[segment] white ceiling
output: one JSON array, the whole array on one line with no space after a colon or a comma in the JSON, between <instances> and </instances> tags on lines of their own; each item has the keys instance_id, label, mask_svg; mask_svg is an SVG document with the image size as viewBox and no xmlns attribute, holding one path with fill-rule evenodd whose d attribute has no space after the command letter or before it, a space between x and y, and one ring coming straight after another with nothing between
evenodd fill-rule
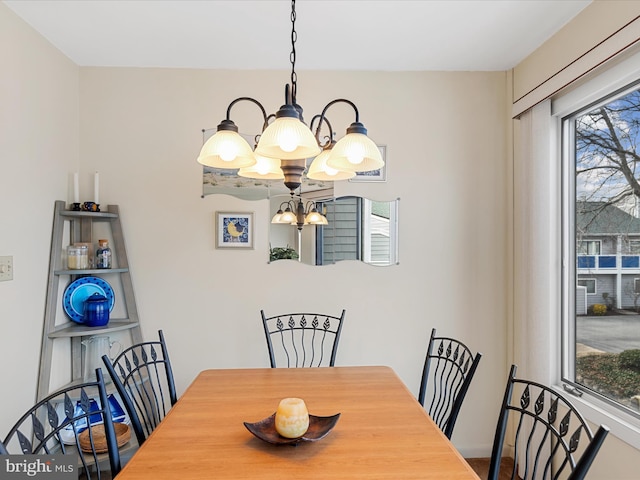
<instances>
[{"instance_id":1,"label":"white ceiling","mask_svg":"<svg viewBox=\"0 0 640 480\"><path fill-rule=\"evenodd\" d=\"M296 69L403 71L404 70L497 71L511 69L588 5L592 0L297 0L297 18ZM199 1L113 0L3 0L5 4L79 66L115 66L238 69L289 69L291 44L290 0L203 0Z\"/></svg>"}]
</instances>

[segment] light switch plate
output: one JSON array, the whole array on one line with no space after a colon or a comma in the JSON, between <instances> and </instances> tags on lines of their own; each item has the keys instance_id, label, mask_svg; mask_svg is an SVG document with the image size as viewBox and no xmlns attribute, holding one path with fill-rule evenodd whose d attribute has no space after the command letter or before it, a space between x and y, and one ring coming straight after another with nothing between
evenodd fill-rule
<instances>
[{"instance_id":1,"label":"light switch plate","mask_svg":"<svg viewBox=\"0 0 640 480\"><path fill-rule=\"evenodd\" d=\"M6 281L13 280L13 256L0 256L0 281Z\"/></svg>"}]
</instances>

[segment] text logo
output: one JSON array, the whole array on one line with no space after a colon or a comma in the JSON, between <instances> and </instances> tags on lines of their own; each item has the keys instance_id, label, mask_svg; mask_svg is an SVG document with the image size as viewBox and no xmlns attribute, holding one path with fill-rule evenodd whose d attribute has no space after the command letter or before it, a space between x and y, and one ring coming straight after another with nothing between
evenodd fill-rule
<instances>
[{"instance_id":1,"label":"text logo","mask_svg":"<svg viewBox=\"0 0 640 480\"><path fill-rule=\"evenodd\" d=\"M77 480L77 455L70 455L58 454L56 455L4 455L0 456L0 480L20 480L24 479L47 480Z\"/></svg>"}]
</instances>

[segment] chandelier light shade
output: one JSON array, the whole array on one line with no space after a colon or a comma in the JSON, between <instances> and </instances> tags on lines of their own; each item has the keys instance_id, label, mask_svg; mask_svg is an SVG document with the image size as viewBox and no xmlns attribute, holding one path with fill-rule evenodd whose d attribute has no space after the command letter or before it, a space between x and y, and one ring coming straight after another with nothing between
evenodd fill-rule
<instances>
[{"instance_id":1,"label":"chandelier light shade","mask_svg":"<svg viewBox=\"0 0 640 480\"><path fill-rule=\"evenodd\" d=\"M315 157L308 170L307 177L311 179L323 181L336 181L345 180L352 178L357 174L352 170L341 170L330 167L327 165L327 161L332 152L332 148L325 148L319 156Z\"/></svg>"},{"instance_id":2,"label":"chandelier light shade","mask_svg":"<svg viewBox=\"0 0 640 480\"><path fill-rule=\"evenodd\" d=\"M299 118L296 113L296 117L283 116L278 118L266 128L260 137L256 150L256 154L268 157L277 158L284 160L292 160L304 158L314 157L319 154L321 150L316 139L310 129Z\"/></svg>"},{"instance_id":3,"label":"chandelier light shade","mask_svg":"<svg viewBox=\"0 0 640 480\"><path fill-rule=\"evenodd\" d=\"M366 129L360 123L358 127L352 125L348 130L346 135L339 140L333 148L330 155L327 160L327 167L333 168L338 170L361 172L381 169L384 165L381 153L377 145L370 139L366 135Z\"/></svg>"},{"instance_id":4,"label":"chandelier light shade","mask_svg":"<svg viewBox=\"0 0 640 480\"><path fill-rule=\"evenodd\" d=\"M292 210L291 206L289 204L285 210L286 211L282 211L282 209L279 209L272 219L271 223L278 224L295 224L297 219L296 214Z\"/></svg>"},{"instance_id":5,"label":"chandelier light shade","mask_svg":"<svg viewBox=\"0 0 640 480\"><path fill-rule=\"evenodd\" d=\"M236 169L245 167L249 167L256 164L256 159L250 146L246 140L235 131L231 130L221 130L219 125L217 132L205 142L197 159L200 164L216 168L221 168Z\"/></svg>"},{"instance_id":6,"label":"chandelier light shade","mask_svg":"<svg viewBox=\"0 0 640 480\"><path fill-rule=\"evenodd\" d=\"M297 218L295 214L288 208L287 208L279 220L278 223L283 224L288 224L295 225L296 223Z\"/></svg>"},{"instance_id":7,"label":"chandelier light shade","mask_svg":"<svg viewBox=\"0 0 640 480\"><path fill-rule=\"evenodd\" d=\"M327 104L320 115L314 116L311 124L318 120L315 133L305 124L302 114L303 108L296 103L297 77L295 70L297 32L295 26L296 15L295 0L291 0L291 84L285 85L285 102L275 114L268 115L260 102L250 97L238 97L228 106L226 119L221 122L216 133L204 144L197 160L201 164L216 168L239 169L238 176L269 180L274 179L283 180L293 197L296 189L300 188L307 165L307 159L315 158L309 168L308 177L315 180L336 181L352 178L358 172L377 170L385 165L377 145L367 135L366 129L359 119L359 113L355 104L347 99L336 99ZM263 117L263 127L254 152L244 138L238 134L238 128L230 117L232 106L241 101L250 101L259 107ZM355 113L355 122L348 127L346 136L334 143L334 131L326 115L328 109L337 103L345 103L351 106ZM328 129L324 142L320 141L322 128ZM295 222L301 228L302 222L299 216Z\"/></svg>"},{"instance_id":8,"label":"chandelier light shade","mask_svg":"<svg viewBox=\"0 0 640 480\"><path fill-rule=\"evenodd\" d=\"M283 180L285 177L281 167L281 162L279 159L269 158L255 154L256 163L252 166L240 168L238 172L238 175L243 177L267 180Z\"/></svg>"},{"instance_id":9,"label":"chandelier light shade","mask_svg":"<svg viewBox=\"0 0 640 480\"><path fill-rule=\"evenodd\" d=\"M328 225L328 221L327 221L326 217L316 210L315 205L306 216L305 219L305 224L320 225Z\"/></svg>"},{"instance_id":10,"label":"chandelier light shade","mask_svg":"<svg viewBox=\"0 0 640 480\"><path fill-rule=\"evenodd\" d=\"M284 212L283 213L282 209L279 209L274 215L271 220L271 223L274 224L279 224L282 216Z\"/></svg>"}]
</instances>

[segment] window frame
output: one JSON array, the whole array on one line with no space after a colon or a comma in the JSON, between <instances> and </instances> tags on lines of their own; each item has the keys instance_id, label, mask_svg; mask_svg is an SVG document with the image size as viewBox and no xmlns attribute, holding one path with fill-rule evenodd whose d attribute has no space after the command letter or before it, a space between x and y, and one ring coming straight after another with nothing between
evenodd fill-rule
<instances>
[{"instance_id":1,"label":"window frame","mask_svg":"<svg viewBox=\"0 0 640 480\"><path fill-rule=\"evenodd\" d=\"M628 255L640 255L640 238L634 237L632 238L627 238L625 244Z\"/></svg>"},{"instance_id":2,"label":"window frame","mask_svg":"<svg viewBox=\"0 0 640 480\"><path fill-rule=\"evenodd\" d=\"M598 291L597 290L597 279L595 278L584 278L580 279L577 279L577 285L579 286L583 286L587 289L586 293L588 294L586 295L597 295ZM590 291L589 287L586 285L581 285L580 281L581 282L593 282L593 291Z\"/></svg>"},{"instance_id":3,"label":"window frame","mask_svg":"<svg viewBox=\"0 0 640 480\"><path fill-rule=\"evenodd\" d=\"M581 240L580 242L580 246L577 253L578 255L595 256L601 255L602 249L602 240ZM593 244L597 245L597 252L599 253L589 253L589 249L588 246L585 253L583 253L582 248L582 244L586 244L589 245Z\"/></svg>"},{"instance_id":4,"label":"window frame","mask_svg":"<svg viewBox=\"0 0 640 480\"><path fill-rule=\"evenodd\" d=\"M588 420L596 424L605 424L611 428L612 433L635 448L640 449L640 416L615 405L613 401L573 382L570 378L575 378L575 303L577 272L576 263L578 252L574 226L575 219L575 157L572 153L573 145L567 138L576 138L572 123L563 121L599 104L610 102L611 96L633 87L640 88L640 49L623 60L587 79L576 87L551 99L551 117L552 128L558 141L557 150L560 167L558 171L562 187L560 201L562 230L560 247L562 296L560 325L556 328L560 335L560 356L557 363L555 389L572 393L574 402Z\"/></svg>"}]
</instances>

